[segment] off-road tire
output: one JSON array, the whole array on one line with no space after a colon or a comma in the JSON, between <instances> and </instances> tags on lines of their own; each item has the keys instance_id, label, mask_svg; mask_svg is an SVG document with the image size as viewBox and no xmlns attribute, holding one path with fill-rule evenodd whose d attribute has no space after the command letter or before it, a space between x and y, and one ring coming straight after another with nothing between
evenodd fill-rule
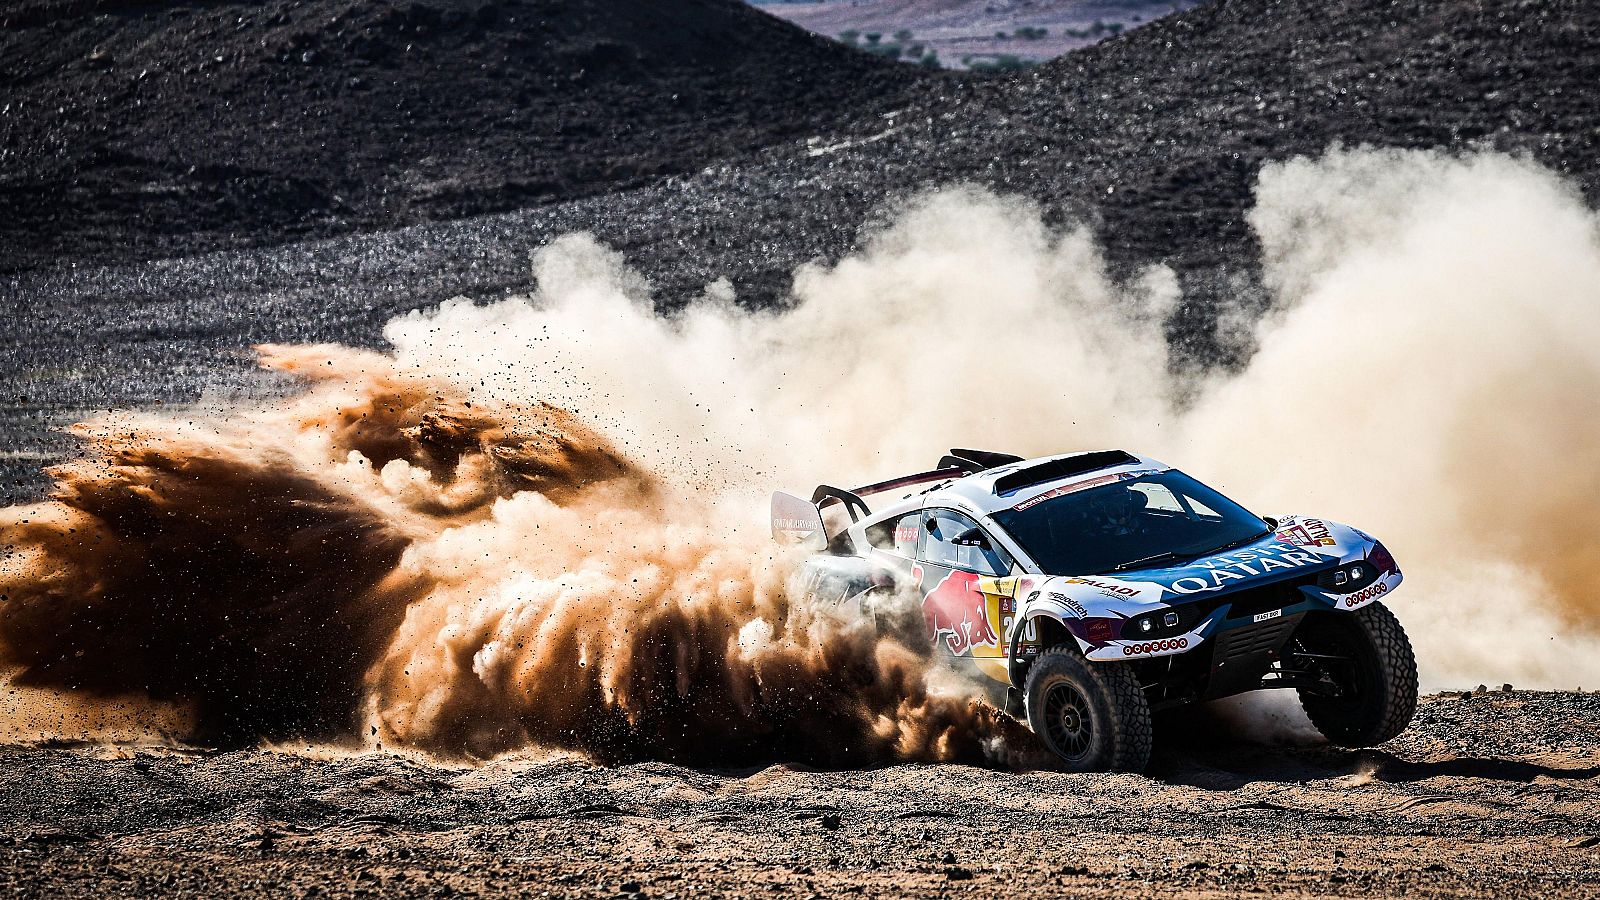
<instances>
[{"instance_id":1,"label":"off-road tire","mask_svg":"<svg viewBox=\"0 0 1600 900\"><path fill-rule=\"evenodd\" d=\"M1354 696L1336 697L1320 696L1303 688L1298 692L1308 718L1331 743L1348 747L1366 747L1380 744L1400 734L1408 726L1417 708L1418 676L1414 653L1408 638L1394 614L1380 603L1373 603L1353 613L1328 613L1302 624L1304 640L1312 644L1329 640L1347 643L1357 658L1357 692Z\"/></svg>"},{"instance_id":2,"label":"off-road tire","mask_svg":"<svg viewBox=\"0 0 1600 900\"><path fill-rule=\"evenodd\" d=\"M1024 693L1028 724L1050 751L1060 758L1066 771L1142 771L1148 763L1152 746L1152 721L1148 701L1132 668L1125 662L1094 663L1087 661L1075 647L1056 647L1043 652L1031 666L1025 682ZM1072 704L1076 711L1071 717L1076 723L1089 722L1088 734L1070 730L1060 704ZM1081 737L1084 746L1075 749L1066 742Z\"/></svg>"}]
</instances>

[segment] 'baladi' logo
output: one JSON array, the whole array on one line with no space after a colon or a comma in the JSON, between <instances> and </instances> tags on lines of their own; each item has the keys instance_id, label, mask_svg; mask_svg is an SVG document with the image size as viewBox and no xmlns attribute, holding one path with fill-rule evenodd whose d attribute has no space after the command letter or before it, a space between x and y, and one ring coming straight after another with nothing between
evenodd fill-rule
<instances>
[{"instance_id":1,"label":"'baladi' logo","mask_svg":"<svg viewBox=\"0 0 1600 900\"><path fill-rule=\"evenodd\" d=\"M1064 583L1085 585L1095 588L1106 595L1126 597L1136 596L1140 593L1139 589L1127 585L1085 577L1073 577L1064 579Z\"/></svg>"}]
</instances>

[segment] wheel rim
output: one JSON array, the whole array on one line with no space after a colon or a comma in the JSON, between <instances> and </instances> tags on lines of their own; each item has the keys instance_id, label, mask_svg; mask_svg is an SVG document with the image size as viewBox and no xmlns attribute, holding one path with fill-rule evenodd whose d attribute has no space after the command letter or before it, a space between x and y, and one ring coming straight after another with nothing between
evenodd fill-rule
<instances>
[{"instance_id":1,"label":"wheel rim","mask_svg":"<svg viewBox=\"0 0 1600 900\"><path fill-rule=\"evenodd\" d=\"M1062 682L1050 687L1045 698L1045 717L1046 729L1051 742L1058 753L1072 760L1080 759L1088 755L1093 744L1094 730L1087 697L1073 684Z\"/></svg>"},{"instance_id":2,"label":"wheel rim","mask_svg":"<svg viewBox=\"0 0 1600 900\"><path fill-rule=\"evenodd\" d=\"M1297 635L1294 642L1297 649L1315 657L1314 666L1329 681L1338 687L1341 693L1336 697L1317 697L1318 702L1349 707L1359 706L1376 688L1362 664L1364 660L1359 642L1335 629L1327 629L1315 635Z\"/></svg>"}]
</instances>

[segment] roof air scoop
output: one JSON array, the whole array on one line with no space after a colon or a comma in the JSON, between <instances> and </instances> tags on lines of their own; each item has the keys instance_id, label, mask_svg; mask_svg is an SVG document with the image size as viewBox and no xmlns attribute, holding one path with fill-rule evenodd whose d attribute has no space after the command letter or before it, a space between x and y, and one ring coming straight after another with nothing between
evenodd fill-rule
<instances>
[{"instance_id":1,"label":"roof air scoop","mask_svg":"<svg viewBox=\"0 0 1600 900\"><path fill-rule=\"evenodd\" d=\"M937 469L956 468L971 474L1005 465L1021 462L1024 458L1016 455L999 452L969 449L952 449L949 454L941 458Z\"/></svg>"}]
</instances>

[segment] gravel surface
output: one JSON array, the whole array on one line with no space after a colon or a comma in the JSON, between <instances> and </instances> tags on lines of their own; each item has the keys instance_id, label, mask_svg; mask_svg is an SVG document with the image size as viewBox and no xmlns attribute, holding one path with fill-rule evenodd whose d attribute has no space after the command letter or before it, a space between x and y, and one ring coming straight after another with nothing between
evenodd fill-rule
<instances>
[{"instance_id":1,"label":"gravel surface","mask_svg":"<svg viewBox=\"0 0 1600 900\"><path fill-rule=\"evenodd\" d=\"M473 769L445 769L391 755L71 747L0 749L0 888L14 896L90 896L193 893L310 896L504 894L564 896L910 896L1022 889L1039 896L1273 896L1572 897L1600 894L1600 695L1496 692L1426 698L1412 730L1380 749L1364 751L1231 744L1186 731L1184 749L1159 753L1150 775L1013 774L959 766L901 766L872 771L811 771L778 764L758 771L699 771L657 763L603 769L577 760L501 760Z\"/></svg>"}]
</instances>

